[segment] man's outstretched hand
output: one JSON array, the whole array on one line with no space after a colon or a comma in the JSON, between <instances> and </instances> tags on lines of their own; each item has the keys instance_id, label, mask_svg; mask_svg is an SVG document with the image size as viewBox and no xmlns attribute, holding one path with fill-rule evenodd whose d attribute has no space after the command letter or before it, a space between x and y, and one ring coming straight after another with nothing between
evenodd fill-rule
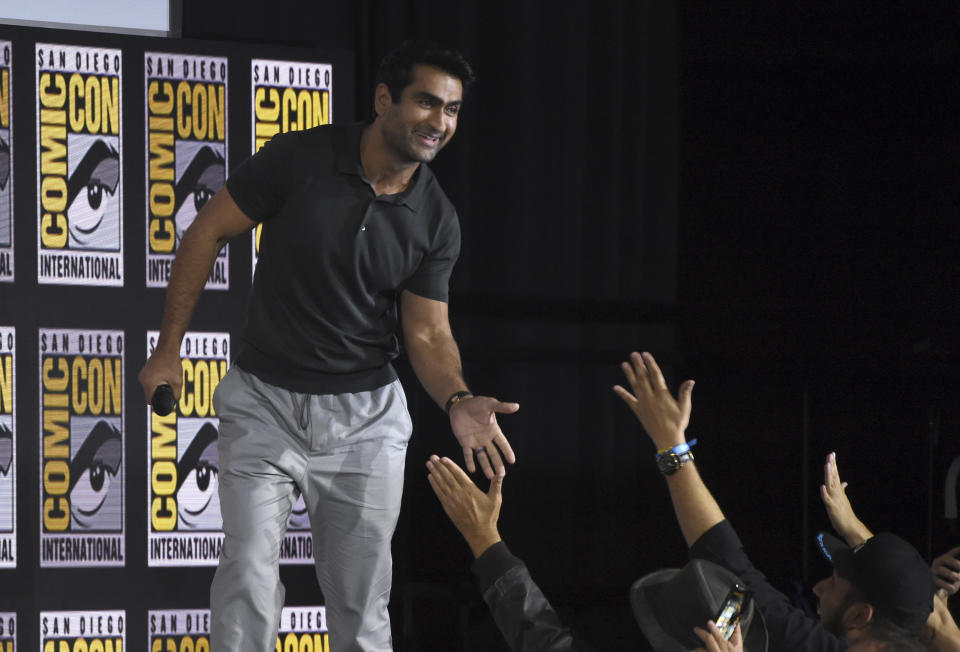
<instances>
[{"instance_id":1,"label":"man's outstretched hand","mask_svg":"<svg viewBox=\"0 0 960 652\"><path fill-rule=\"evenodd\" d=\"M503 477L506 473L504 459L512 465L515 461L515 454L497 422L496 414L510 414L519 410L519 403L503 402L491 397L479 396L470 396L459 401L450 408L451 427L462 449L466 468L471 473L475 472L474 454L487 478Z\"/></svg>"},{"instance_id":2,"label":"man's outstretched hand","mask_svg":"<svg viewBox=\"0 0 960 652\"><path fill-rule=\"evenodd\" d=\"M491 482L488 492L482 492L456 463L449 459L432 455L426 464L429 473L428 478L429 484L440 501L446 513L471 548L475 558L479 556L491 546L501 540L497 527L502 498L503 475L497 475Z\"/></svg>"},{"instance_id":3,"label":"man's outstretched hand","mask_svg":"<svg viewBox=\"0 0 960 652\"><path fill-rule=\"evenodd\" d=\"M614 386L613 390L633 411L652 440L657 450L669 449L685 441L685 430L689 422L692 406L692 392L695 381L689 380L681 385L676 399L671 395L661 371L651 354L632 352L629 360L620 365L632 392L619 385Z\"/></svg>"}]
</instances>

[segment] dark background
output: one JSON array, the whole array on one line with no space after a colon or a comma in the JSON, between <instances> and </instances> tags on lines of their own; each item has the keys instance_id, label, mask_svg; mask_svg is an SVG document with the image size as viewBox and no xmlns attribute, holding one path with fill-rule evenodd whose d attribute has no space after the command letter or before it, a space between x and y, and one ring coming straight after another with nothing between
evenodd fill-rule
<instances>
[{"instance_id":1,"label":"dark background","mask_svg":"<svg viewBox=\"0 0 960 652\"><path fill-rule=\"evenodd\" d=\"M454 279L453 320L473 386L522 404L521 412L502 421L520 460L507 478L500 531L557 603L606 649L629 649L636 639L625 604L626 586L648 570L683 563L683 547L646 438L608 388L619 380L618 362L633 348L649 349L669 364L672 382L695 377L693 432L701 470L759 566L787 590L808 587L828 571L811 546L815 532L829 527L818 494L824 455L834 449L853 501L868 526L900 532L931 558L957 542L955 523L943 515L944 472L957 453L958 182L958 6L952 2L711 3L707 2L445 3L360 2L341 12L343 46L357 50L358 107L370 105L362 74L384 50L406 37L433 38L465 50L481 78L466 108L457 139L434 165L464 222L464 253ZM395 544L403 639L422 648L457 648L457 629L480 650L482 608L464 608L475 597L466 568L469 556L424 483L421 463L430 452L457 453L443 423L412 381L419 428L410 450L404 509ZM192 35L321 41L312 27L330 4L307 9L298 25L220 24L202 11L184 10L184 30ZM456 600L447 602L442 591L456 580L464 585Z\"/></svg>"},{"instance_id":2,"label":"dark background","mask_svg":"<svg viewBox=\"0 0 960 652\"><path fill-rule=\"evenodd\" d=\"M958 197L960 10L954 1L774 3L646 2L300 2L275 0L267 12L251 3L186 2L182 8L182 36L353 52L355 73L354 116L337 109L337 123L366 116L375 62L404 38L431 38L463 50L480 76L462 115L459 134L432 167L460 212L465 246L453 279L452 320L473 389L522 403L520 412L501 421L519 459L505 481L501 533L566 617L604 650L640 648L625 596L631 582L649 570L683 564L685 551L647 437L609 388L621 379L617 364L632 350L650 350L665 364L672 388L685 378L697 379L691 429L701 473L743 538L755 563L787 591L804 591L827 572L811 544L817 530L829 528L817 494L824 455L835 450L854 505L869 527L897 531L931 558L957 542L956 521L943 517L944 473L960 450L957 437ZM430 492L422 464L431 452L459 457L445 420L401 363L417 431L410 448L403 510L395 539L394 636L398 650L503 650L469 575L469 552ZM309 569L284 567L288 604L316 604L318 590ZM35 349L20 335L20 361L28 367ZM18 257L18 279L29 279L31 268ZM188 590L184 606L207 605ZM33 241L20 231L18 255ZM213 572L204 569L194 580L204 586Z\"/></svg>"}]
</instances>

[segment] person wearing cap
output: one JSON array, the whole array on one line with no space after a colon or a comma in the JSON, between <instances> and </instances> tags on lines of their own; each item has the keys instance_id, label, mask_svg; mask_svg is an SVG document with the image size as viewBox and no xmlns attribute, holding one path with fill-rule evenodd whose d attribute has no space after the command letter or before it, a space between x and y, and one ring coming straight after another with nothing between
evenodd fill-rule
<instances>
[{"instance_id":1,"label":"person wearing cap","mask_svg":"<svg viewBox=\"0 0 960 652\"><path fill-rule=\"evenodd\" d=\"M952 555L956 555L960 548L956 548L934 560L931 570L934 583L938 586L934 603L934 609L926 621L926 632L923 638L929 649L935 652L960 652L960 631L947 605L947 596L960 588L960 584L951 581L956 575L950 570ZM821 486L821 495L832 526L851 549L857 549L873 539L874 535L856 515L846 493L847 483L841 482L835 453L831 452L826 459L824 467L824 482ZM842 548L844 544L825 538L824 543L828 549ZM840 559L840 566L848 562ZM853 574L857 569L851 569L848 573ZM899 586L891 589L899 591Z\"/></svg>"},{"instance_id":2,"label":"person wearing cap","mask_svg":"<svg viewBox=\"0 0 960 652\"><path fill-rule=\"evenodd\" d=\"M742 543L698 473L691 448L697 440L687 441L685 432L691 415L693 380L682 383L674 399L652 354L635 352L620 366L631 390L617 384L612 390L632 409L656 447L656 464L666 480L678 521L692 558L708 559L723 566L742 578L750 590L764 619L772 650L833 652L850 649L923 649L918 636L933 606L934 588L929 569L914 548L894 535L874 536L859 548L834 548L835 573L816 585L815 592L820 601L820 620L816 622L790 603L788 598L769 584L763 574L754 567L744 551Z\"/></svg>"},{"instance_id":3,"label":"person wearing cap","mask_svg":"<svg viewBox=\"0 0 960 652\"><path fill-rule=\"evenodd\" d=\"M469 545L475 559L472 569L478 580L482 594L499 629L514 652L587 652L595 649L564 624L531 576L525 564L511 553L500 536L497 525L502 498L503 475L493 477L488 492L481 491L460 467L448 458L434 455L427 461L428 481L448 516ZM631 602L637 621L651 645L659 652L744 652L765 652L767 648L761 619L748 602L741 621L728 641L710 619L718 612L731 587L740 582L734 574L711 562L696 560L682 569L667 569L649 574L636 582L631 589Z\"/></svg>"}]
</instances>

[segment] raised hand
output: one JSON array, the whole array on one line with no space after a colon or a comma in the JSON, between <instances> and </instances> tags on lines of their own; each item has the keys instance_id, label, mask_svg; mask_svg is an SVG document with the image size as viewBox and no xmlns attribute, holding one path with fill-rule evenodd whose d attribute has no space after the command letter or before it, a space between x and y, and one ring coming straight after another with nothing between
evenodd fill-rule
<instances>
[{"instance_id":1,"label":"raised hand","mask_svg":"<svg viewBox=\"0 0 960 652\"><path fill-rule=\"evenodd\" d=\"M681 385L676 400L670 393L662 373L655 360L651 354L632 352L629 361L620 364L632 392L619 385L614 386L613 390L634 412L658 450L671 448L685 441L685 430L688 424L692 408L692 392L695 381L689 380Z\"/></svg>"},{"instance_id":2,"label":"raised hand","mask_svg":"<svg viewBox=\"0 0 960 652\"><path fill-rule=\"evenodd\" d=\"M872 533L857 517L845 492L848 483L841 482L836 459L836 454L832 452L827 455L824 467L824 483L820 489L821 494L830 522L837 533L852 547L860 544L871 537Z\"/></svg>"},{"instance_id":3,"label":"raised hand","mask_svg":"<svg viewBox=\"0 0 960 652\"><path fill-rule=\"evenodd\" d=\"M468 543L475 557L479 557L487 548L501 540L497 527L502 497L503 475L498 475L492 480L488 492L484 493L478 488L462 469L451 460L432 455L426 464L429 473L428 478L429 484L440 501L446 513Z\"/></svg>"}]
</instances>

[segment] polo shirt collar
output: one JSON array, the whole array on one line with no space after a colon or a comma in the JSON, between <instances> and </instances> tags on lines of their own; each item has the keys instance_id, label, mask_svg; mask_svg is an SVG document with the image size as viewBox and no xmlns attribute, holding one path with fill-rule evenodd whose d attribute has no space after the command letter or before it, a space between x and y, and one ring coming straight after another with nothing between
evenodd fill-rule
<instances>
[{"instance_id":1,"label":"polo shirt collar","mask_svg":"<svg viewBox=\"0 0 960 652\"><path fill-rule=\"evenodd\" d=\"M363 170L360 158L360 141L363 130L369 123L361 122L348 126L344 131L344 139L334 139L335 168L338 173L355 175L369 183ZM384 198L394 203L404 205L413 212L418 212L422 204L426 186L432 173L425 163L421 163L418 167L404 192Z\"/></svg>"}]
</instances>

